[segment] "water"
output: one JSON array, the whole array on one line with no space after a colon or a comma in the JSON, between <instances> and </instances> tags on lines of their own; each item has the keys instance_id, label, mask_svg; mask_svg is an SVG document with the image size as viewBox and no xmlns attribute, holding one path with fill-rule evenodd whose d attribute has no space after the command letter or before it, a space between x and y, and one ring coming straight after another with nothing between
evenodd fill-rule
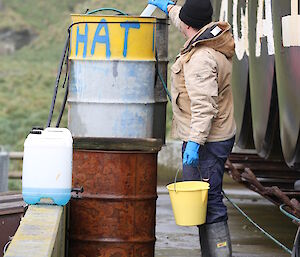
<instances>
[{"instance_id":1,"label":"water","mask_svg":"<svg viewBox=\"0 0 300 257\"><path fill-rule=\"evenodd\" d=\"M157 239L155 257L163 256L166 257L170 256L175 257L199 257L200 255L198 236L198 230L194 227L180 227L175 224L168 193L161 185L158 189L159 195L157 203L157 218L156 235ZM281 213L277 207L257 194L236 183L234 183L226 178L224 186L226 192L252 219L286 246L291 249L297 228L292 222ZM268 257L290 257L290 255L283 250L260 232L242 216L238 211L234 209L228 201L224 201L228 207L229 223L231 234L233 249L233 257L255 257L259 256Z\"/></svg>"},{"instance_id":2,"label":"water","mask_svg":"<svg viewBox=\"0 0 300 257\"><path fill-rule=\"evenodd\" d=\"M71 188L62 189L56 188L51 188L53 189L47 188L23 188L22 193L23 198L26 203L32 205L39 203L42 199L52 199L53 202L57 205L63 206L67 204L69 201L71 197Z\"/></svg>"}]
</instances>

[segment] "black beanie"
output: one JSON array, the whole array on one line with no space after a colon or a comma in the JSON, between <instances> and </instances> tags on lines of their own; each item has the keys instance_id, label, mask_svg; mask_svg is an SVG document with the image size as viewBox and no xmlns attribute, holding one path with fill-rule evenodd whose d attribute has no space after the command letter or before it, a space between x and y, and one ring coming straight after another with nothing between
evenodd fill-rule
<instances>
[{"instance_id":1,"label":"black beanie","mask_svg":"<svg viewBox=\"0 0 300 257\"><path fill-rule=\"evenodd\" d=\"M185 24L194 28L199 29L210 23L212 21L213 9L210 0L186 0L185 4L182 7L180 12L179 17Z\"/></svg>"}]
</instances>

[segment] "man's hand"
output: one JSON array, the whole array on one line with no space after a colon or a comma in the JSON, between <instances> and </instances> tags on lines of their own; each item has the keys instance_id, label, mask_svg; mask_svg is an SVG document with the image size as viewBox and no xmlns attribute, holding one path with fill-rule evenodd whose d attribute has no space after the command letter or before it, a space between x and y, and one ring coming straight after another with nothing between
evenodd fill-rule
<instances>
[{"instance_id":1,"label":"man's hand","mask_svg":"<svg viewBox=\"0 0 300 257\"><path fill-rule=\"evenodd\" d=\"M200 146L199 144L191 141L189 141L186 146L183 156L183 165L190 165L194 167L198 167L196 166L199 165L199 153L198 153Z\"/></svg>"},{"instance_id":2,"label":"man's hand","mask_svg":"<svg viewBox=\"0 0 300 257\"><path fill-rule=\"evenodd\" d=\"M148 0L148 4L151 4L156 6L168 15L168 5L175 5L175 3L173 1L169 0Z\"/></svg>"}]
</instances>

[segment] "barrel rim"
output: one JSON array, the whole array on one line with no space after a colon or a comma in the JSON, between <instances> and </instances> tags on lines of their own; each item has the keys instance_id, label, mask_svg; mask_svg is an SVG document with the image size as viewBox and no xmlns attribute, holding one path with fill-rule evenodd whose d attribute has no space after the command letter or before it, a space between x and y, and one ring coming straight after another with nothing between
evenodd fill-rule
<instances>
[{"instance_id":1,"label":"barrel rim","mask_svg":"<svg viewBox=\"0 0 300 257\"><path fill-rule=\"evenodd\" d=\"M118 154L122 153L123 154L130 154L134 153L143 154L149 154L158 153L161 149L163 145L162 139L152 138L114 138L106 137L108 138L102 137L73 137L73 150L80 151L85 151L90 152L91 150L95 152L102 153L106 153L109 151L112 155L113 153Z\"/></svg>"}]
</instances>

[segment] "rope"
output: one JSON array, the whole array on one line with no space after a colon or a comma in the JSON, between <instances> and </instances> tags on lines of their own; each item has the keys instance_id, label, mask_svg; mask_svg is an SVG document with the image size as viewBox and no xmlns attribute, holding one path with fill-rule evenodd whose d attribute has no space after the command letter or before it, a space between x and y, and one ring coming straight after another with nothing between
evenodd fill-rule
<instances>
[{"instance_id":1,"label":"rope","mask_svg":"<svg viewBox=\"0 0 300 257\"><path fill-rule=\"evenodd\" d=\"M295 216L284 210L284 206L285 208L286 206L287 205L283 204L281 206L280 204L280 208L279 206L281 212L288 217L294 221L297 221L295 222L300 223L300 219Z\"/></svg>"},{"instance_id":2,"label":"rope","mask_svg":"<svg viewBox=\"0 0 300 257\"><path fill-rule=\"evenodd\" d=\"M123 12L123 11L113 8L101 8L97 9L87 12L87 15L90 15L98 12L107 11L113 11L119 13L119 15L123 15L128 16L128 14Z\"/></svg>"},{"instance_id":3,"label":"rope","mask_svg":"<svg viewBox=\"0 0 300 257\"><path fill-rule=\"evenodd\" d=\"M167 87L166 83L163 78L159 70L157 68L158 75L163 85L164 89L165 90L170 102L172 102L172 98L170 93Z\"/></svg>"},{"instance_id":4,"label":"rope","mask_svg":"<svg viewBox=\"0 0 300 257\"><path fill-rule=\"evenodd\" d=\"M262 228L249 217L242 209L238 206L226 195L224 191L222 191L223 194L226 199L231 203L233 207L239 211L247 220L259 230L268 238L270 239L275 243L282 248L287 252L290 254L292 254L292 251L276 239Z\"/></svg>"}]
</instances>

